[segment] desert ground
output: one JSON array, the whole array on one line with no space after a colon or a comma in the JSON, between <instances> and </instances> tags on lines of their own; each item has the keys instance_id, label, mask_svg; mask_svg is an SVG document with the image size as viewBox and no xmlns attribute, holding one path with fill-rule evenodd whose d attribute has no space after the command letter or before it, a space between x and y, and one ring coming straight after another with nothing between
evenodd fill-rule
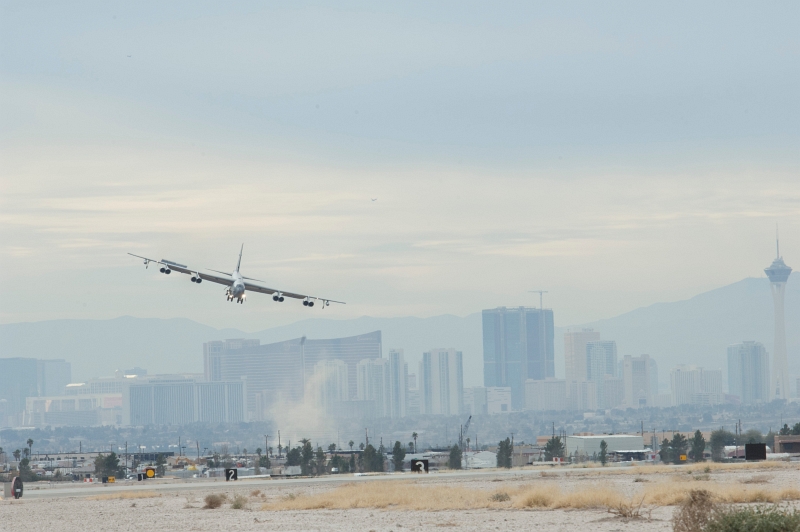
<instances>
[{"instance_id":1,"label":"desert ground","mask_svg":"<svg viewBox=\"0 0 800 532\"><path fill-rule=\"evenodd\" d=\"M800 464L782 462L734 465L700 464L683 466L533 467L519 469L431 473L427 475L397 474L366 476L341 475L314 479L245 479L235 482L207 479L124 482L106 485L28 483L22 500L0 500L0 531L74 531L91 529L180 531L231 530L316 530L383 531L459 529L464 530L572 530L589 525L593 532L672 529L671 519L676 508L692 489L708 489L719 502L734 504L775 503L793 505L800 501ZM209 495L218 495L218 508L204 508Z\"/></svg>"}]
</instances>

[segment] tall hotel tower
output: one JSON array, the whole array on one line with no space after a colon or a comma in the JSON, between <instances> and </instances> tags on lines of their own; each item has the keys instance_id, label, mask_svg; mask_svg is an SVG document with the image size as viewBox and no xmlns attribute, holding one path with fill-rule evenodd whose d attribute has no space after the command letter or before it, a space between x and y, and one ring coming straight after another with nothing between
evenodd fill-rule
<instances>
[{"instance_id":1,"label":"tall hotel tower","mask_svg":"<svg viewBox=\"0 0 800 532\"><path fill-rule=\"evenodd\" d=\"M773 369L772 374L772 382L769 400L778 399L785 399L789 398L788 389L788 367L784 312L784 302L785 286L792 269L786 265L780 255L779 243L776 239L777 257L765 271L771 283L774 306L775 329Z\"/></svg>"}]
</instances>

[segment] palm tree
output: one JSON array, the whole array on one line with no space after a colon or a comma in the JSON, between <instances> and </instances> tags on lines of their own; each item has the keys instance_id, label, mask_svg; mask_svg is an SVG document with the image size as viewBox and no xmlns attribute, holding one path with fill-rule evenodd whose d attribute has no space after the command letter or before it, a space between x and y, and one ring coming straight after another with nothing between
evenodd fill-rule
<instances>
[{"instance_id":1,"label":"palm tree","mask_svg":"<svg viewBox=\"0 0 800 532\"><path fill-rule=\"evenodd\" d=\"M362 441L359 446L362 451L364 450L365 446L363 442Z\"/></svg>"},{"instance_id":2,"label":"palm tree","mask_svg":"<svg viewBox=\"0 0 800 532\"><path fill-rule=\"evenodd\" d=\"M23 453L27 459L30 455L30 450L28 448L24 448L23 451Z\"/></svg>"},{"instance_id":3,"label":"palm tree","mask_svg":"<svg viewBox=\"0 0 800 532\"><path fill-rule=\"evenodd\" d=\"M348 442L349 448L350 446L351 452L353 450L354 442L355 441L351 440Z\"/></svg>"},{"instance_id":4,"label":"palm tree","mask_svg":"<svg viewBox=\"0 0 800 532\"><path fill-rule=\"evenodd\" d=\"M29 455L32 455L32 446L34 442L30 437L26 442L29 448Z\"/></svg>"},{"instance_id":5,"label":"palm tree","mask_svg":"<svg viewBox=\"0 0 800 532\"><path fill-rule=\"evenodd\" d=\"M467 447L467 451L469 451L469 447L470 441L471 441L469 437L467 437L466 440Z\"/></svg>"},{"instance_id":6,"label":"palm tree","mask_svg":"<svg viewBox=\"0 0 800 532\"><path fill-rule=\"evenodd\" d=\"M328 447L329 452L333 453L336 449L336 445L335 443L331 443Z\"/></svg>"},{"instance_id":7,"label":"palm tree","mask_svg":"<svg viewBox=\"0 0 800 532\"><path fill-rule=\"evenodd\" d=\"M20 460L21 455L21 451L18 449L12 453L15 459L15 461L19 462Z\"/></svg>"},{"instance_id":8,"label":"palm tree","mask_svg":"<svg viewBox=\"0 0 800 532\"><path fill-rule=\"evenodd\" d=\"M416 455L417 449L417 439L418 435L416 432L412 432L412 437L414 441L414 452Z\"/></svg>"}]
</instances>

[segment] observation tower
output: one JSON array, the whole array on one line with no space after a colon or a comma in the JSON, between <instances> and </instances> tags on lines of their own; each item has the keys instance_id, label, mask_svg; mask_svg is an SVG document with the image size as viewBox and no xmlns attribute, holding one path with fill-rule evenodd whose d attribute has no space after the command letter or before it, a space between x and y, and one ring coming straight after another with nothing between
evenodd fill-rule
<instances>
[{"instance_id":1,"label":"observation tower","mask_svg":"<svg viewBox=\"0 0 800 532\"><path fill-rule=\"evenodd\" d=\"M785 329L784 306L785 289L786 283L793 269L785 264L780 254L779 241L776 237L777 256L770 266L764 270L770 281L774 305L775 332L773 353L772 376L770 391L770 400L781 399L788 399L788 370L787 349Z\"/></svg>"}]
</instances>

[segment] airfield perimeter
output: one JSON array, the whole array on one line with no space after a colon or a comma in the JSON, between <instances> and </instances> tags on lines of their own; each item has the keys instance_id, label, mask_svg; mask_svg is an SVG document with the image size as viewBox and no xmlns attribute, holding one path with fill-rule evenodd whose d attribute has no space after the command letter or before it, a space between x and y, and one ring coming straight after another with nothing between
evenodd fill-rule
<instances>
[{"instance_id":1,"label":"airfield perimeter","mask_svg":"<svg viewBox=\"0 0 800 532\"><path fill-rule=\"evenodd\" d=\"M800 500L800 463L771 462L733 465L703 464L681 466L531 467L518 469L447 472L416 475L410 473L367 476L340 475L297 479L244 479L234 482L215 479L128 481L105 485L28 483L22 499L0 501L0 530L18 531L37 530L59 531L100 530L298 530L386 531L459 529L464 530L576 530L588 524L593 532L639 530L672 530L671 519L676 506L690 489L707 489L723 501L742 503L772 501L795 506ZM227 500L217 509L204 509L206 495L224 494ZM619 510L636 510L641 503L640 518L619 517Z\"/></svg>"}]
</instances>

